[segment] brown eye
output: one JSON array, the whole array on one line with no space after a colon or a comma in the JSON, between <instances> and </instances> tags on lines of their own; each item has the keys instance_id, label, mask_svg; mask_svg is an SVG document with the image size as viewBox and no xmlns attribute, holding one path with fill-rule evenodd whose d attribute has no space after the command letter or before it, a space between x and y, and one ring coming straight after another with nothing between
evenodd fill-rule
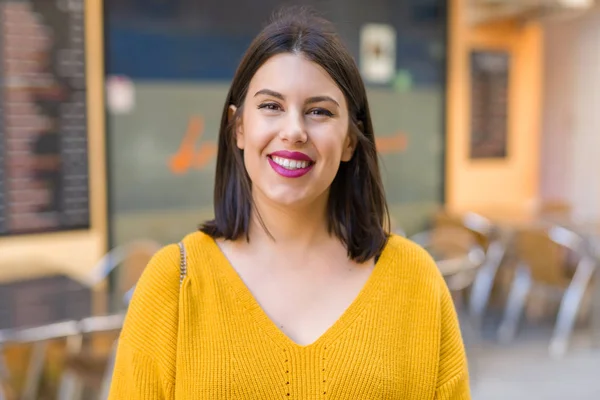
<instances>
[{"instance_id":1,"label":"brown eye","mask_svg":"<svg viewBox=\"0 0 600 400\"><path fill-rule=\"evenodd\" d=\"M317 116L323 116L332 117L334 114L328 110L326 109L321 108L317 108L309 111L309 114Z\"/></svg>"},{"instance_id":2,"label":"brown eye","mask_svg":"<svg viewBox=\"0 0 600 400\"><path fill-rule=\"evenodd\" d=\"M276 103L264 103L258 106L259 109L264 109L274 111L280 110L282 108Z\"/></svg>"}]
</instances>

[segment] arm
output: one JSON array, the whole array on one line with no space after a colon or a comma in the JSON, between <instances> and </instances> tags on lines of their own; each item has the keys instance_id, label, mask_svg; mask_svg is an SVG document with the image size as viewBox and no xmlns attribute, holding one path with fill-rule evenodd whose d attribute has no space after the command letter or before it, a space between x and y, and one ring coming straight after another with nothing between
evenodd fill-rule
<instances>
[{"instance_id":1,"label":"arm","mask_svg":"<svg viewBox=\"0 0 600 400\"><path fill-rule=\"evenodd\" d=\"M469 378L467 361L457 316L449 290L444 283L442 290L441 303L441 333L440 354L438 376L438 382L436 391L435 400L470 400Z\"/></svg>"},{"instance_id":2,"label":"arm","mask_svg":"<svg viewBox=\"0 0 600 400\"><path fill-rule=\"evenodd\" d=\"M109 396L109 400L165 400L174 399L176 350L177 346L179 287L179 250L175 244L161 249L150 261L136 287L120 337Z\"/></svg>"}]
</instances>

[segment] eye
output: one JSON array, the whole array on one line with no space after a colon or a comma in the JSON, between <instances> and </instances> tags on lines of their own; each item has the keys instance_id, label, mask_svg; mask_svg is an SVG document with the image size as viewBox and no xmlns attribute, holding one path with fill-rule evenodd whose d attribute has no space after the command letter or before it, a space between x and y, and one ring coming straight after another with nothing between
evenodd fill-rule
<instances>
[{"instance_id":1,"label":"eye","mask_svg":"<svg viewBox=\"0 0 600 400\"><path fill-rule=\"evenodd\" d=\"M279 104L272 102L268 102L270 103L263 103L258 106L258 109L264 109L272 111L276 111L281 110L281 108Z\"/></svg>"},{"instance_id":2,"label":"eye","mask_svg":"<svg viewBox=\"0 0 600 400\"><path fill-rule=\"evenodd\" d=\"M334 114L328 110L327 109L319 108L314 108L316 109L312 109L308 112L310 115L319 116L323 116L332 117Z\"/></svg>"}]
</instances>

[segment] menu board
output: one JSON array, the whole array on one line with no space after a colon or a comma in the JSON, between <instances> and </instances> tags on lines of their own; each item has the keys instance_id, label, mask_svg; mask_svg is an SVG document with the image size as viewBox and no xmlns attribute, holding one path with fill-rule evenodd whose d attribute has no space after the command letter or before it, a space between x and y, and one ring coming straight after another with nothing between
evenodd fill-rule
<instances>
[{"instance_id":1,"label":"menu board","mask_svg":"<svg viewBox=\"0 0 600 400\"><path fill-rule=\"evenodd\" d=\"M509 78L510 56L507 52L499 51L472 51L471 56L471 100L470 104L471 116L470 157L474 159L485 158L505 158L507 154L508 96Z\"/></svg>"},{"instance_id":2,"label":"menu board","mask_svg":"<svg viewBox=\"0 0 600 400\"><path fill-rule=\"evenodd\" d=\"M85 228L89 227L88 148L86 107L84 0L0 0L0 141L0 235L44 232Z\"/></svg>"}]
</instances>

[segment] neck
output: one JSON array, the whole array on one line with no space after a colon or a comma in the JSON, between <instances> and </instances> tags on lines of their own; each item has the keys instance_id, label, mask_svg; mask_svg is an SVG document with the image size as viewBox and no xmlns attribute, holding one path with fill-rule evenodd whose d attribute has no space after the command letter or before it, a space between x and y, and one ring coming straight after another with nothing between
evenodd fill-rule
<instances>
[{"instance_id":1,"label":"neck","mask_svg":"<svg viewBox=\"0 0 600 400\"><path fill-rule=\"evenodd\" d=\"M250 231L250 243L260 243L265 244L269 243L278 247L293 247L297 249L309 249L315 245L331 238L327 228L327 218L326 214L327 200L327 193L309 205L292 207L273 204L267 200L260 199L259 196L255 196L254 203L255 209L251 220Z\"/></svg>"}]
</instances>

